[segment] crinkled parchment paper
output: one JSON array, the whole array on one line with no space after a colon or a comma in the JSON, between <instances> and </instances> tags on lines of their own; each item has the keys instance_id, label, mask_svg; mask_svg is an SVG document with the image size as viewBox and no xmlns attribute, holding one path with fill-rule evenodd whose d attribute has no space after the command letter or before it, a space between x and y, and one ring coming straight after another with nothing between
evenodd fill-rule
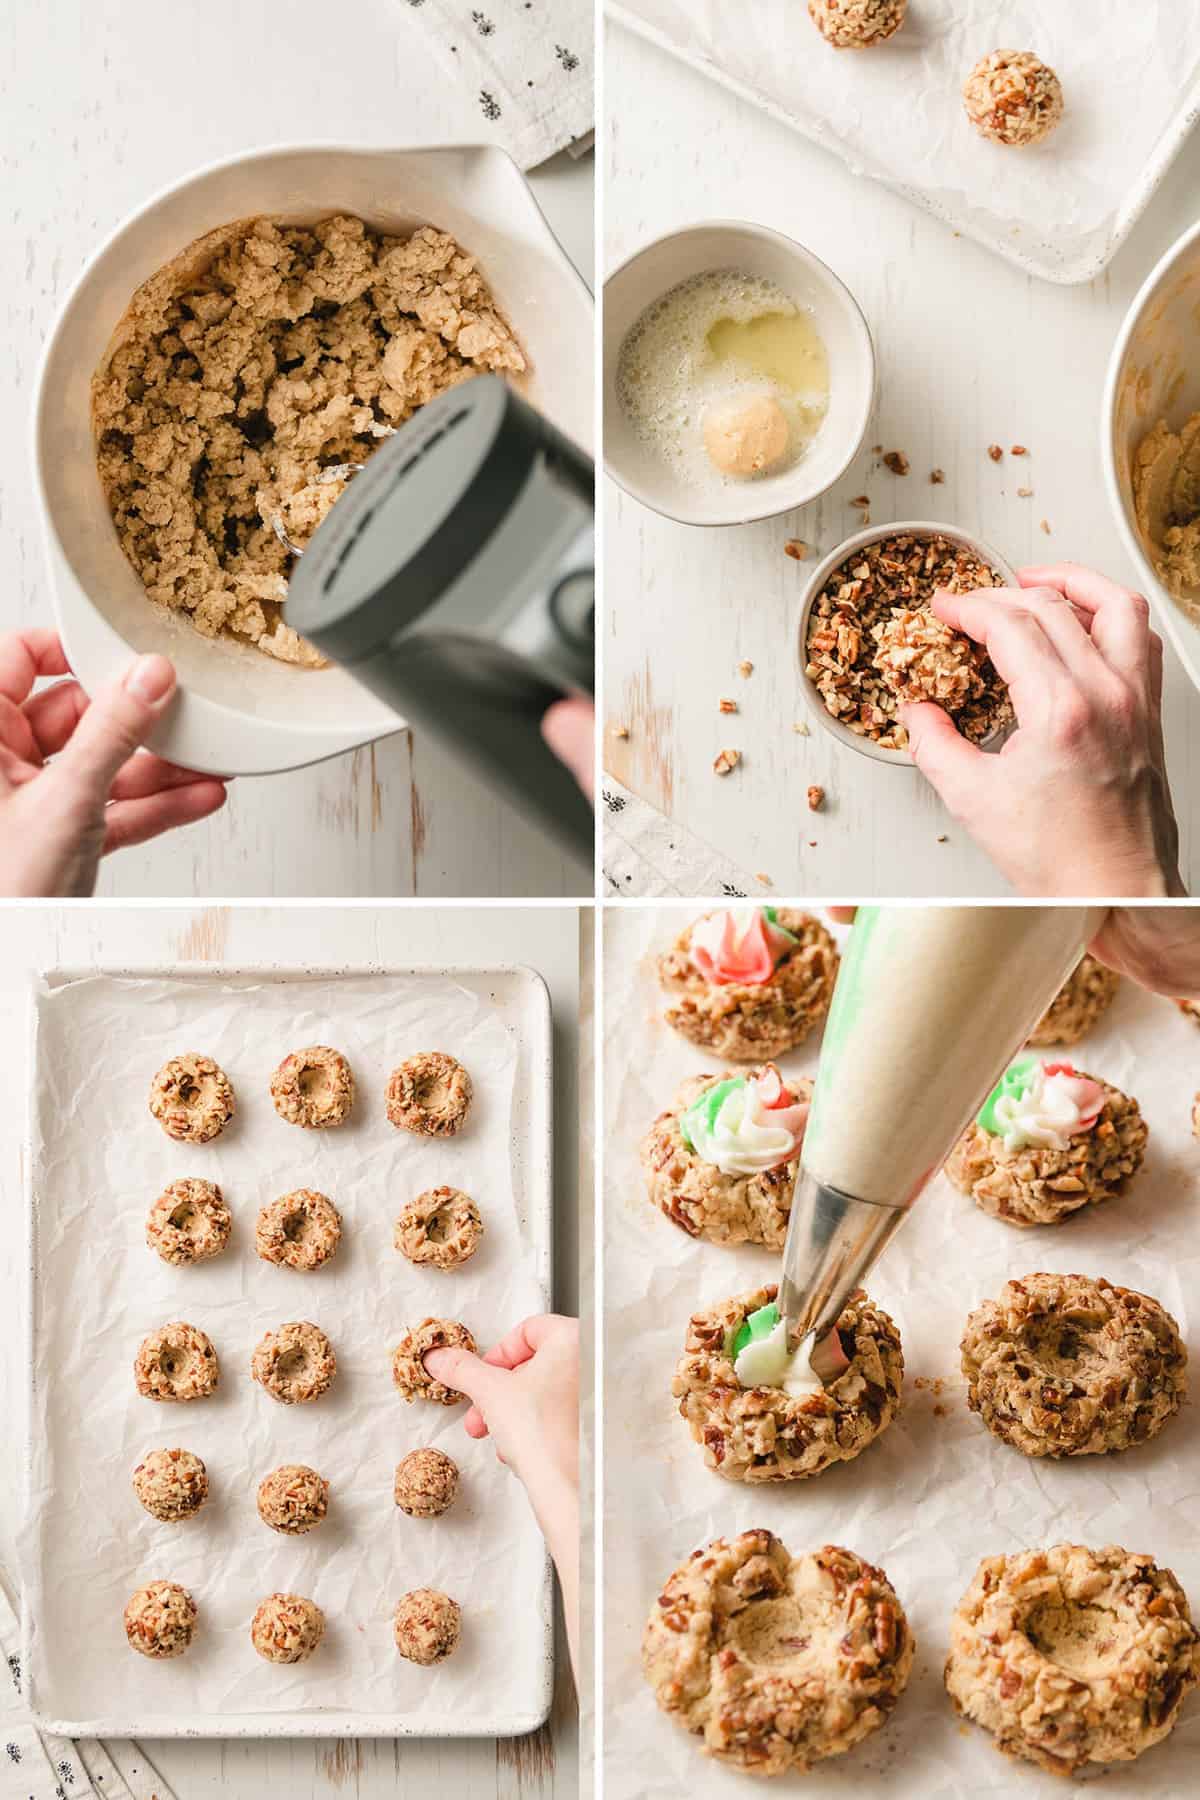
<instances>
[{"instance_id":1,"label":"crinkled parchment paper","mask_svg":"<svg viewBox=\"0 0 1200 1800\"><path fill-rule=\"evenodd\" d=\"M520 1485L461 1429L465 1409L403 1402L391 1383L390 1352L405 1326L429 1314L463 1319L483 1347L547 1301L548 1243L542 1152L520 1117L540 1071L512 987L490 994L488 978L415 974L337 978L84 979L38 992L33 1159L36 1242L31 1508L23 1543L36 1709L57 1719L127 1721L131 1729L251 1713L393 1715L398 1733L525 1730L541 1710L548 1655L545 1550ZM387 1075L405 1056L429 1047L450 1050L469 1068L476 1092L466 1128L451 1140L422 1139L393 1129L383 1112ZM214 1143L193 1148L168 1139L146 1108L151 1076L169 1056L188 1049L215 1056L236 1087L236 1118ZM234 1217L233 1242L221 1257L188 1269L167 1267L144 1244L145 1214L166 1182L186 1175L219 1181ZM442 1182L462 1187L478 1200L486 1230L477 1256L456 1272L413 1267L392 1248L392 1224L404 1201ZM334 1131L306 1132L277 1117L268 1091L271 1071L287 1051L318 1042L342 1048L356 1074L357 1100L350 1122ZM253 1247L259 1205L303 1185L328 1193L343 1214L343 1243L329 1265L307 1275L261 1262ZM308 1405L282 1407L249 1377L251 1350L267 1328L298 1318L318 1323L334 1344L339 1372L327 1395ZM184 1405L146 1401L135 1390L132 1361L146 1332L181 1318L209 1332L221 1363L215 1396ZM127 1649L121 1617L128 1595L149 1578L178 1579L196 1594L201 1629L186 1656L157 1664ZM178 1445L197 1451L209 1468L212 1498L191 1521L163 1525L141 1510L129 1482L145 1450ZM424 1585L450 1592L463 1608L462 1644L443 1666L417 1668L395 1652L390 1620L400 1593ZM252 1650L248 1625L260 1599L276 1589L312 1596L326 1612L326 1638L308 1664L271 1666ZM331 1481L329 1517L313 1534L289 1540L261 1524L254 1503L260 1477L283 1462L310 1463ZM393 1468L409 1449L435 1443L458 1462L463 1480L457 1505L439 1521L406 1518L392 1502Z\"/></svg>"},{"instance_id":2,"label":"crinkled parchment paper","mask_svg":"<svg viewBox=\"0 0 1200 1800\"><path fill-rule=\"evenodd\" d=\"M986 1216L939 1177L877 1267L869 1288L901 1326L906 1365L902 1412L886 1433L858 1459L803 1482L756 1489L724 1481L707 1468L668 1391L691 1311L778 1276L778 1259L763 1249L731 1250L687 1238L646 1200L636 1157L637 1139L686 1074L720 1066L664 1026L652 959L694 913L621 908L606 915L606 1388L605 1467L608 1800L759 1792L762 1784L711 1762L688 1734L659 1711L639 1671L644 1620L669 1573L710 1536L770 1527L795 1551L839 1542L884 1567L906 1607L918 1644L913 1677L889 1724L861 1747L779 1788L812 1796L886 1793L890 1800L977 1800L981 1796L1063 1797L1077 1786L997 1755L986 1733L960 1723L941 1686L949 1619L981 1556L1066 1540L1147 1551L1178 1573L1200 1617L1200 1436L1195 1399L1149 1444L1118 1456L1032 1461L994 1439L967 1408L957 1349L966 1314L1008 1280L1039 1269L1094 1274L1154 1295L1174 1314L1193 1351L1193 1391L1200 1394L1200 1146L1190 1135L1191 1100L1200 1082L1200 1031L1167 1003L1125 983L1103 1024L1069 1057L1136 1096L1150 1125L1149 1159L1125 1197L1050 1228L1020 1232ZM1179 1800L1193 1788L1200 1745L1200 1696L1193 1696L1169 1741L1102 1779L1103 1795ZM786 1070L814 1071L816 1044L783 1060Z\"/></svg>"},{"instance_id":3,"label":"crinkled parchment paper","mask_svg":"<svg viewBox=\"0 0 1200 1800\"><path fill-rule=\"evenodd\" d=\"M1059 280L1084 280L1102 267L1146 192L1142 178L1199 105L1200 7L1175 0L1089 0L1087 5L1021 0L911 0L906 24L890 41L863 51L835 50L817 33L803 0L755 0L752 6L724 0L615 0L613 12L841 156L853 172L884 180L950 223L1034 271ZM967 121L961 102L962 81L979 57L996 48L1031 50L1055 69L1064 87L1065 115L1058 129L1043 145L1015 150L985 142Z\"/></svg>"}]
</instances>

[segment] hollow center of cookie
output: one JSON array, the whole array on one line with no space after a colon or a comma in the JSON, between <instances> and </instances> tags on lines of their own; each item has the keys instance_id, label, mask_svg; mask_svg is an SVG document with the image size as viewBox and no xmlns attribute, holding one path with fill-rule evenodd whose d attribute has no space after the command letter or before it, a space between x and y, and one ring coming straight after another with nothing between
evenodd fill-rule
<instances>
[{"instance_id":1,"label":"hollow center of cookie","mask_svg":"<svg viewBox=\"0 0 1200 1800\"><path fill-rule=\"evenodd\" d=\"M169 1222L174 1228L185 1231L191 1228L196 1220L196 1209L190 1201L182 1201L172 1211L169 1217Z\"/></svg>"},{"instance_id":2,"label":"hollow center of cookie","mask_svg":"<svg viewBox=\"0 0 1200 1800\"><path fill-rule=\"evenodd\" d=\"M434 1243L443 1243L449 1234L449 1220L445 1212L439 1209L430 1216L426 1229L427 1238Z\"/></svg>"},{"instance_id":3,"label":"hollow center of cookie","mask_svg":"<svg viewBox=\"0 0 1200 1800\"><path fill-rule=\"evenodd\" d=\"M1022 1380L1029 1379L1029 1363L1038 1374L1060 1381L1069 1388L1071 1384L1086 1380L1089 1373L1095 1371L1101 1361L1096 1344L1089 1336L1070 1326L1052 1326L1028 1335L1025 1346L1025 1358L1017 1357L1017 1373Z\"/></svg>"},{"instance_id":4,"label":"hollow center of cookie","mask_svg":"<svg viewBox=\"0 0 1200 1800\"><path fill-rule=\"evenodd\" d=\"M331 1071L324 1065L311 1065L304 1068L298 1076L298 1088L303 1097L319 1101L329 1099L332 1089Z\"/></svg>"},{"instance_id":5,"label":"hollow center of cookie","mask_svg":"<svg viewBox=\"0 0 1200 1800\"><path fill-rule=\"evenodd\" d=\"M201 1096L199 1087L193 1082L189 1080L183 1080L179 1088L179 1100L181 1104L191 1107L197 1104Z\"/></svg>"},{"instance_id":6,"label":"hollow center of cookie","mask_svg":"<svg viewBox=\"0 0 1200 1800\"><path fill-rule=\"evenodd\" d=\"M730 1635L735 1646L748 1661L756 1665L777 1668L790 1664L815 1661L820 1653L818 1646L822 1633L820 1621L814 1618L794 1595L754 1601L731 1620Z\"/></svg>"},{"instance_id":7,"label":"hollow center of cookie","mask_svg":"<svg viewBox=\"0 0 1200 1800\"><path fill-rule=\"evenodd\" d=\"M291 1243L302 1243L307 1236L309 1231L310 1221L305 1213L299 1211L286 1215L282 1223L282 1227L284 1238Z\"/></svg>"},{"instance_id":8,"label":"hollow center of cookie","mask_svg":"<svg viewBox=\"0 0 1200 1800\"><path fill-rule=\"evenodd\" d=\"M162 1353L159 1366L163 1374L172 1379L179 1371L181 1363L176 1353L172 1350L167 1350Z\"/></svg>"},{"instance_id":9,"label":"hollow center of cookie","mask_svg":"<svg viewBox=\"0 0 1200 1800\"><path fill-rule=\"evenodd\" d=\"M1025 1634L1040 1653L1073 1676L1084 1679L1098 1677L1110 1667L1116 1638L1116 1623L1111 1612L1100 1606L1046 1598L1034 1608L1025 1621Z\"/></svg>"},{"instance_id":10,"label":"hollow center of cookie","mask_svg":"<svg viewBox=\"0 0 1200 1800\"><path fill-rule=\"evenodd\" d=\"M418 1105L432 1111L441 1111L448 1105L450 1097L450 1087L449 1078L439 1073L431 1072L418 1077L414 1085L415 1097Z\"/></svg>"},{"instance_id":11,"label":"hollow center of cookie","mask_svg":"<svg viewBox=\"0 0 1200 1800\"><path fill-rule=\"evenodd\" d=\"M277 1369L278 1378L282 1381L287 1382L300 1379L306 1372L308 1367L308 1351L301 1346L285 1351L278 1360Z\"/></svg>"}]
</instances>

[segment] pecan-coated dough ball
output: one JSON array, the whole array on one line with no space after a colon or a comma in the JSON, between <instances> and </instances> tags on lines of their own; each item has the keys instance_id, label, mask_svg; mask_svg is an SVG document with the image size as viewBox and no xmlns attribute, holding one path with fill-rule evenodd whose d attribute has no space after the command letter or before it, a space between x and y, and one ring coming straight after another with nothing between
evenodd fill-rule
<instances>
[{"instance_id":1,"label":"pecan-coated dough ball","mask_svg":"<svg viewBox=\"0 0 1200 1800\"><path fill-rule=\"evenodd\" d=\"M394 1384L407 1402L419 1399L447 1406L463 1403L468 1397L439 1381L425 1368L423 1360L426 1353L437 1348L460 1347L477 1354L477 1345L469 1329L459 1322L428 1317L406 1332L392 1353L392 1368Z\"/></svg>"},{"instance_id":2,"label":"pecan-coated dough ball","mask_svg":"<svg viewBox=\"0 0 1200 1800\"><path fill-rule=\"evenodd\" d=\"M180 1448L152 1450L145 1455L133 1470L132 1483L137 1498L148 1513L162 1522L175 1522L194 1515L204 1503L209 1494L209 1481L204 1461L190 1451Z\"/></svg>"},{"instance_id":3,"label":"pecan-coated dough ball","mask_svg":"<svg viewBox=\"0 0 1200 1800\"><path fill-rule=\"evenodd\" d=\"M388 1119L396 1127L415 1134L442 1137L457 1134L464 1124L474 1090L468 1072L455 1058L441 1051L428 1051L408 1058L392 1072L387 1086L386 1109Z\"/></svg>"},{"instance_id":4,"label":"pecan-coated dough ball","mask_svg":"<svg viewBox=\"0 0 1200 1800\"><path fill-rule=\"evenodd\" d=\"M138 1589L131 1597L124 1610L124 1622L127 1639L131 1648L148 1659L167 1659L180 1656L188 1649L196 1628L198 1610L192 1594L180 1584L167 1580L155 1580Z\"/></svg>"},{"instance_id":5,"label":"pecan-coated dough ball","mask_svg":"<svg viewBox=\"0 0 1200 1800\"><path fill-rule=\"evenodd\" d=\"M397 1649L407 1660L424 1665L431 1665L447 1659L458 1646L461 1627L461 1612L455 1600L441 1592L425 1588L412 1591L403 1596L397 1606L394 1621L394 1633Z\"/></svg>"},{"instance_id":6,"label":"pecan-coated dough ball","mask_svg":"<svg viewBox=\"0 0 1200 1800\"><path fill-rule=\"evenodd\" d=\"M908 0L808 0L808 10L811 18L827 42L837 49L870 47L891 38L902 26L906 16Z\"/></svg>"},{"instance_id":7,"label":"pecan-coated dough ball","mask_svg":"<svg viewBox=\"0 0 1200 1800\"><path fill-rule=\"evenodd\" d=\"M278 1664L293 1664L307 1660L319 1645L324 1634L325 1620L322 1610L310 1599L295 1594L276 1592L264 1599L255 1612L250 1631L253 1647L264 1660Z\"/></svg>"},{"instance_id":8,"label":"pecan-coated dough ball","mask_svg":"<svg viewBox=\"0 0 1200 1800\"><path fill-rule=\"evenodd\" d=\"M312 1530L326 1518L330 1483L308 1465L286 1464L270 1472L260 1483L257 1494L257 1510L262 1521L272 1529L284 1535L302 1535Z\"/></svg>"},{"instance_id":9,"label":"pecan-coated dough ball","mask_svg":"<svg viewBox=\"0 0 1200 1800\"><path fill-rule=\"evenodd\" d=\"M196 1053L185 1053L169 1060L153 1077L148 1106L166 1133L175 1140L198 1145L211 1141L223 1131L234 1113L234 1092L228 1077L214 1060Z\"/></svg>"},{"instance_id":10,"label":"pecan-coated dough ball","mask_svg":"<svg viewBox=\"0 0 1200 1800\"><path fill-rule=\"evenodd\" d=\"M1119 976L1090 955L1084 955L1027 1040L1034 1047L1075 1046L1110 1006L1119 986Z\"/></svg>"},{"instance_id":11,"label":"pecan-coated dough ball","mask_svg":"<svg viewBox=\"0 0 1200 1800\"><path fill-rule=\"evenodd\" d=\"M288 1054L273 1073L270 1086L275 1111L287 1122L309 1130L327 1129L341 1125L349 1116L355 1099L355 1085L350 1065L343 1054L326 1046L313 1046Z\"/></svg>"},{"instance_id":12,"label":"pecan-coated dough ball","mask_svg":"<svg viewBox=\"0 0 1200 1800\"><path fill-rule=\"evenodd\" d=\"M140 1345L134 1364L135 1382L140 1396L158 1401L185 1403L211 1395L219 1383L219 1366L215 1349L207 1334L186 1322L172 1322L149 1334Z\"/></svg>"},{"instance_id":13,"label":"pecan-coated dough ball","mask_svg":"<svg viewBox=\"0 0 1200 1800\"><path fill-rule=\"evenodd\" d=\"M262 1207L257 1218L255 1239L258 1256L268 1262L304 1272L314 1271L332 1258L339 1246L342 1226L339 1212L327 1196L311 1189L298 1189Z\"/></svg>"},{"instance_id":14,"label":"pecan-coated dough ball","mask_svg":"<svg viewBox=\"0 0 1200 1800\"><path fill-rule=\"evenodd\" d=\"M1002 146L1025 147L1041 142L1055 130L1063 115L1064 105L1062 87L1054 71L1030 52L998 49L983 57L971 70L963 85L963 101L968 118L982 136Z\"/></svg>"},{"instance_id":15,"label":"pecan-coated dough ball","mask_svg":"<svg viewBox=\"0 0 1200 1800\"><path fill-rule=\"evenodd\" d=\"M411 1517L430 1518L440 1516L448 1510L457 1496L460 1472L451 1458L435 1448L425 1447L410 1452L396 1467L394 1482L394 1500L398 1508Z\"/></svg>"},{"instance_id":16,"label":"pecan-coated dough ball","mask_svg":"<svg viewBox=\"0 0 1200 1800\"><path fill-rule=\"evenodd\" d=\"M476 1252L483 1233L483 1224L477 1205L467 1194L448 1185L423 1192L406 1205L396 1220L393 1245L412 1263L447 1270L466 1262Z\"/></svg>"},{"instance_id":17,"label":"pecan-coated dough ball","mask_svg":"<svg viewBox=\"0 0 1200 1800\"><path fill-rule=\"evenodd\" d=\"M252 1354L251 1375L278 1403L290 1405L310 1402L325 1393L335 1377L337 1365L333 1349L326 1335L312 1323L303 1321L286 1323L265 1334Z\"/></svg>"},{"instance_id":18,"label":"pecan-coated dough ball","mask_svg":"<svg viewBox=\"0 0 1200 1800\"><path fill-rule=\"evenodd\" d=\"M219 1186L206 1180L182 1179L170 1183L151 1208L146 1225L146 1242L164 1262L174 1266L185 1266L214 1257L227 1248L232 1228L232 1218Z\"/></svg>"}]
</instances>

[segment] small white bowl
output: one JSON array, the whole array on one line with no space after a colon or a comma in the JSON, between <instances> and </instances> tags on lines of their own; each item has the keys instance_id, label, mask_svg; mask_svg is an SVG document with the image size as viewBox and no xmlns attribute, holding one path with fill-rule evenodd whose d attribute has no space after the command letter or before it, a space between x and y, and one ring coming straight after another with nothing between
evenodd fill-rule
<instances>
[{"instance_id":1,"label":"small white bowl","mask_svg":"<svg viewBox=\"0 0 1200 1800\"><path fill-rule=\"evenodd\" d=\"M823 729L842 744L876 761L899 767L915 767L909 750L884 747L872 738L856 733L829 713L814 682L806 673L807 658L806 647L811 610L823 586L837 568L868 546L892 536L908 534L919 537L940 536L973 554L1001 575L1006 586L1018 587L1017 574L1004 558L979 539L952 526L930 521L898 521L872 526L852 535L820 562L809 577L802 597L798 644L802 684L807 703ZM1010 732L1005 730L988 739L980 748L997 752Z\"/></svg>"},{"instance_id":2,"label":"small white bowl","mask_svg":"<svg viewBox=\"0 0 1200 1800\"><path fill-rule=\"evenodd\" d=\"M861 309L842 281L818 258L800 244L769 228L729 221L697 224L652 241L619 266L605 282L603 304L603 387L605 469L624 490L650 508L681 523L712 526L743 523L775 516L807 504L828 490L852 462L866 435L875 395L875 358L871 335ZM699 273L733 268L768 280L810 311L828 354L830 379L829 408L818 434L798 462L782 471L704 493L687 486L634 432L616 393L616 372L622 343L643 311L673 287Z\"/></svg>"},{"instance_id":3,"label":"small white bowl","mask_svg":"<svg viewBox=\"0 0 1200 1800\"><path fill-rule=\"evenodd\" d=\"M1146 432L1162 417L1175 429L1200 408L1200 226L1199 222L1181 236L1152 270L1129 308L1110 357L1101 414L1101 455L1110 503L1120 531L1160 625L1171 642L1194 685L1200 690L1200 617L1193 617L1170 593L1157 574L1137 522L1133 501L1131 472L1137 447Z\"/></svg>"}]
</instances>

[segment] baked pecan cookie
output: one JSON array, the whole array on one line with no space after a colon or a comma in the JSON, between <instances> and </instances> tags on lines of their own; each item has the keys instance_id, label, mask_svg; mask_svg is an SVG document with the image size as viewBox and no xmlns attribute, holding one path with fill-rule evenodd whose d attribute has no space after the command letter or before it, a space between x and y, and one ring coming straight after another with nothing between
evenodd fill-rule
<instances>
[{"instance_id":1,"label":"baked pecan cookie","mask_svg":"<svg viewBox=\"0 0 1200 1800\"><path fill-rule=\"evenodd\" d=\"M418 1589L405 1594L398 1603L394 1618L394 1634L397 1650L408 1660L425 1666L444 1661L457 1648L461 1629L461 1613L457 1602L446 1594L430 1589Z\"/></svg>"},{"instance_id":2,"label":"baked pecan cookie","mask_svg":"<svg viewBox=\"0 0 1200 1800\"><path fill-rule=\"evenodd\" d=\"M212 1140L222 1132L235 1112L234 1092L228 1077L214 1060L196 1053L185 1053L169 1060L154 1076L149 1094L149 1108L164 1130L173 1139L199 1145Z\"/></svg>"},{"instance_id":3,"label":"baked pecan cookie","mask_svg":"<svg viewBox=\"0 0 1200 1800\"><path fill-rule=\"evenodd\" d=\"M831 1545L794 1557L770 1531L759 1529L715 1540L697 1550L671 1574L656 1599L642 1638L642 1667L661 1709L702 1740L702 1750L716 1759L762 1777L803 1772L821 1760L848 1751L884 1724L909 1680L915 1644L902 1605L884 1574L850 1551Z\"/></svg>"},{"instance_id":4,"label":"baked pecan cookie","mask_svg":"<svg viewBox=\"0 0 1200 1800\"><path fill-rule=\"evenodd\" d=\"M325 1129L338 1126L348 1118L354 1104L355 1086L349 1063L339 1051L325 1046L313 1046L290 1053L272 1074L270 1089L276 1112L287 1122L308 1129Z\"/></svg>"},{"instance_id":5,"label":"baked pecan cookie","mask_svg":"<svg viewBox=\"0 0 1200 1800\"><path fill-rule=\"evenodd\" d=\"M394 1502L407 1516L429 1518L439 1516L448 1510L457 1496L460 1472L452 1459L437 1449L427 1447L410 1452L397 1466L394 1479Z\"/></svg>"},{"instance_id":6,"label":"baked pecan cookie","mask_svg":"<svg viewBox=\"0 0 1200 1800\"><path fill-rule=\"evenodd\" d=\"M139 1395L158 1401L183 1403L209 1396L218 1387L219 1365L214 1345L204 1332L184 1321L170 1322L149 1335L141 1342L134 1364L135 1381Z\"/></svg>"},{"instance_id":7,"label":"baked pecan cookie","mask_svg":"<svg viewBox=\"0 0 1200 1800\"><path fill-rule=\"evenodd\" d=\"M477 1345L469 1329L459 1322L427 1317L417 1326L406 1331L392 1354L393 1383L407 1402L420 1399L447 1406L465 1401L468 1397L439 1381L425 1368L423 1358L430 1351L438 1348L461 1347L473 1353L477 1353Z\"/></svg>"},{"instance_id":8,"label":"baked pecan cookie","mask_svg":"<svg viewBox=\"0 0 1200 1800\"><path fill-rule=\"evenodd\" d=\"M386 1111L389 1121L397 1128L416 1134L443 1137L457 1134L464 1125L473 1094L472 1082L466 1069L453 1057L441 1051L428 1051L408 1058L391 1073L386 1092Z\"/></svg>"},{"instance_id":9,"label":"baked pecan cookie","mask_svg":"<svg viewBox=\"0 0 1200 1800\"><path fill-rule=\"evenodd\" d=\"M261 1520L270 1528L284 1535L303 1535L312 1530L326 1518L328 1506L329 1482L307 1465L288 1464L271 1471L260 1483L257 1493L257 1509Z\"/></svg>"},{"instance_id":10,"label":"baked pecan cookie","mask_svg":"<svg viewBox=\"0 0 1200 1800\"><path fill-rule=\"evenodd\" d=\"M277 1401L283 1404L302 1404L316 1399L326 1392L336 1375L336 1357L327 1336L311 1322L289 1322L265 1334L252 1354L251 1376Z\"/></svg>"},{"instance_id":11,"label":"baked pecan cookie","mask_svg":"<svg viewBox=\"0 0 1200 1800\"><path fill-rule=\"evenodd\" d=\"M319 1268L335 1254L341 1238L341 1216L327 1196L313 1190L300 1188L262 1207L257 1218L255 1239L257 1254L265 1261L306 1272Z\"/></svg>"},{"instance_id":12,"label":"baked pecan cookie","mask_svg":"<svg viewBox=\"0 0 1200 1800\"><path fill-rule=\"evenodd\" d=\"M658 977L671 1002L663 1016L672 1028L706 1050L736 1062L758 1062L780 1055L802 1043L829 1007L839 959L833 938L817 918L796 909L770 906L704 915L681 932L673 948L658 959Z\"/></svg>"},{"instance_id":13,"label":"baked pecan cookie","mask_svg":"<svg viewBox=\"0 0 1200 1800\"><path fill-rule=\"evenodd\" d=\"M1111 1005L1119 986L1119 976L1090 955L1084 955L1027 1040L1034 1047L1064 1046L1069 1047L1077 1044Z\"/></svg>"},{"instance_id":14,"label":"baked pecan cookie","mask_svg":"<svg viewBox=\"0 0 1200 1800\"><path fill-rule=\"evenodd\" d=\"M695 1441L703 1446L706 1464L728 1480L750 1483L789 1481L815 1475L836 1462L852 1460L886 1429L898 1412L904 1367L899 1331L890 1317L857 1289L838 1320L837 1336L849 1366L820 1391L795 1396L773 1387L742 1387L734 1367L734 1338L747 1319L777 1298L774 1284L722 1301L691 1316L683 1350L670 1387Z\"/></svg>"},{"instance_id":15,"label":"baked pecan cookie","mask_svg":"<svg viewBox=\"0 0 1200 1800\"><path fill-rule=\"evenodd\" d=\"M962 1368L968 1384L968 1402L994 1435L1030 1456L1076 1456L1119 1451L1152 1438L1178 1409L1187 1391L1187 1353L1174 1319L1156 1300L1135 1291L1079 1275L1036 1273L1007 1282L996 1299L983 1302L967 1319L961 1344Z\"/></svg>"},{"instance_id":16,"label":"baked pecan cookie","mask_svg":"<svg viewBox=\"0 0 1200 1800\"><path fill-rule=\"evenodd\" d=\"M317 1648L324 1635L325 1619L321 1608L309 1598L293 1594L277 1592L265 1598L257 1608L250 1629L251 1640L257 1653L267 1661L278 1664L293 1664L307 1660Z\"/></svg>"},{"instance_id":17,"label":"baked pecan cookie","mask_svg":"<svg viewBox=\"0 0 1200 1800\"><path fill-rule=\"evenodd\" d=\"M202 1179L182 1179L170 1183L151 1208L146 1225L146 1243L166 1264L184 1266L219 1255L227 1247L232 1227L231 1214L218 1185Z\"/></svg>"},{"instance_id":18,"label":"baked pecan cookie","mask_svg":"<svg viewBox=\"0 0 1200 1800\"><path fill-rule=\"evenodd\" d=\"M194 1598L186 1588L174 1581L156 1580L145 1585L132 1595L124 1611L124 1627L130 1647L142 1655L152 1659L167 1659L182 1655L191 1644L197 1623L198 1611Z\"/></svg>"},{"instance_id":19,"label":"baked pecan cookie","mask_svg":"<svg viewBox=\"0 0 1200 1800\"><path fill-rule=\"evenodd\" d=\"M945 1170L951 1181L985 1212L1019 1228L1056 1222L1080 1208L1116 1197L1142 1166L1148 1133L1137 1102L1113 1086L1064 1064L1024 1058L1014 1065L947 1159ZM1056 1078L1076 1092L1075 1117L1054 1112L1060 1102L1051 1085ZM1030 1075L1031 1065L1038 1065L1032 1074L1033 1090L1002 1094L1006 1082L1015 1082L1018 1088ZM996 1116L997 1097L1002 1109L1011 1099L1014 1113L1010 1123Z\"/></svg>"},{"instance_id":20,"label":"baked pecan cookie","mask_svg":"<svg viewBox=\"0 0 1200 1800\"><path fill-rule=\"evenodd\" d=\"M1147 1557L1113 1546L1098 1550L1060 1543L1047 1549L984 1558L953 1617L944 1682L957 1711L993 1733L998 1749L1058 1775L1073 1776L1089 1766L1131 1761L1171 1732L1184 1696L1200 1679L1200 1643L1183 1590L1173 1574Z\"/></svg>"},{"instance_id":21,"label":"baked pecan cookie","mask_svg":"<svg viewBox=\"0 0 1200 1800\"><path fill-rule=\"evenodd\" d=\"M756 1243L780 1250L784 1244L813 1084L808 1078L794 1078L786 1085L772 1064L745 1074L697 1075L682 1082L670 1107L657 1117L638 1149L650 1199L671 1221L692 1236L723 1244Z\"/></svg>"},{"instance_id":22,"label":"baked pecan cookie","mask_svg":"<svg viewBox=\"0 0 1200 1800\"><path fill-rule=\"evenodd\" d=\"M139 1502L152 1517L164 1522L176 1522L195 1514L207 1499L209 1491L208 1474L203 1460L191 1452L180 1448L150 1450L133 1470L132 1484Z\"/></svg>"},{"instance_id":23,"label":"baked pecan cookie","mask_svg":"<svg viewBox=\"0 0 1200 1800\"><path fill-rule=\"evenodd\" d=\"M403 1208L394 1225L394 1245L411 1263L447 1270L467 1261L476 1252L483 1233L483 1223L476 1203L462 1191L447 1185L423 1192Z\"/></svg>"}]
</instances>

